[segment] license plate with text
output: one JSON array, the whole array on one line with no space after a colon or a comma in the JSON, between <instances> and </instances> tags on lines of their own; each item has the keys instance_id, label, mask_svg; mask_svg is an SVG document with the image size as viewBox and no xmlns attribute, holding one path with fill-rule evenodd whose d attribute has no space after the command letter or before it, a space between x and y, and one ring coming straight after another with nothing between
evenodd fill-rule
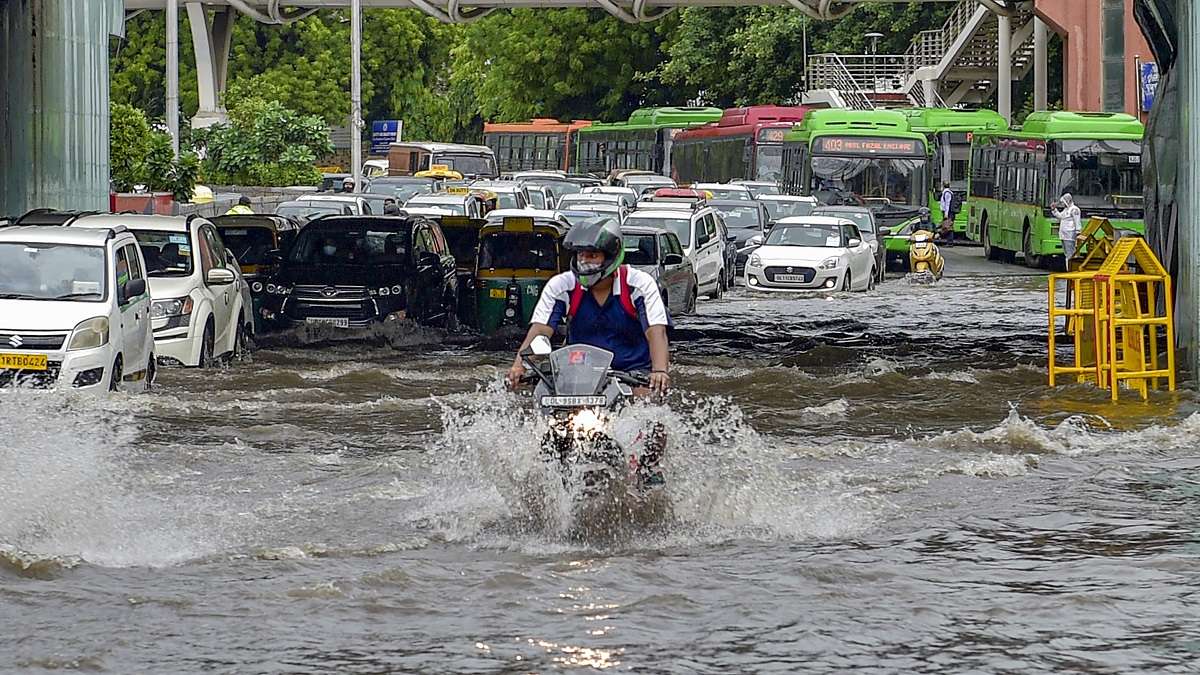
<instances>
[{"instance_id":1,"label":"license plate with text","mask_svg":"<svg viewBox=\"0 0 1200 675\"><path fill-rule=\"evenodd\" d=\"M602 406L607 403L607 398L602 395L597 396L543 396L540 404L544 407L573 407Z\"/></svg>"},{"instance_id":2,"label":"license plate with text","mask_svg":"<svg viewBox=\"0 0 1200 675\"><path fill-rule=\"evenodd\" d=\"M774 277L775 281L786 282L807 282L808 280L804 275L788 274L776 274Z\"/></svg>"},{"instance_id":3,"label":"license plate with text","mask_svg":"<svg viewBox=\"0 0 1200 675\"><path fill-rule=\"evenodd\" d=\"M0 353L0 369L13 369L22 370L45 371L48 367L48 357L43 355Z\"/></svg>"},{"instance_id":4,"label":"license plate with text","mask_svg":"<svg viewBox=\"0 0 1200 675\"><path fill-rule=\"evenodd\" d=\"M339 328L349 328L349 318L326 318L310 317L306 320L308 324L325 325L330 325Z\"/></svg>"}]
</instances>

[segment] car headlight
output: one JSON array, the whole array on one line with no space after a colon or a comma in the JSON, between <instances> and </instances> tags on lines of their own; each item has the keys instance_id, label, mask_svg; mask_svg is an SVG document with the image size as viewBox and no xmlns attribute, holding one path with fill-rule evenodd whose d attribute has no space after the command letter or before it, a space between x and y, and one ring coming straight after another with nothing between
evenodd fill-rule
<instances>
[{"instance_id":1,"label":"car headlight","mask_svg":"<svg viewBox=\"0 0 1200 675\"><path fill-rule=\"evenodd\" d=\"M191 297L179 298L153 301L151 311L151 318L154 319L188 315L192 312L193 304Z\"/></svg>"},{"instance_id":2,"label":"car headlight","mask_svg":"<svg viewBox=\"0 0 1200 675\"><path fill-rule=\"evenodd\" d=\"M391 293L390 289L386 287L384 287L379 289L378 294L381 296L389 296Z\"/></svg>"},{"instance_id":3,"label":"car headlight","mask_svg":"<svg viewBox=\"0 0 1200 675\"><path fill-rule=\"evenodd\" d=\"M834 269L838 267L840 263L840 257L829 257L822 262L818 267L818 269L825 270L830 270Z\"/></svg>"},{"instance_id":4,"label":"car headlight","mask_svg":"<svg viewBox=\"0 0 1200 675\"><path fill-rule=\"evenodd\" d=\"M754 267L760 267L762 263L760 256L757 254L752 254L748 260L748 265Z\"/></svg>"},{"instance_id":5,"label":"car headlight","mask_svg":"<svg viewBox=\"0 0 1200 675\"><path fill-rule=\"evenodd\" d=\"M400 285L395 285L391 287L391 292L396 295L400 295L401 294L403 289Z\"/></svg>"},{"instance_id":6,"label":"car headlight","mask_svg":"<svg viewBox=\"0 0 1200 675\"><path fill-rule=\"evenodd\" d=\"M260 293L264 290L264 286L262 282L256 281L251 284L251 288L252 292L256 293Z\"/></svg>"},{"instance_id":7,"label":"car headlight","mask_svg":"<svg viewBox=\"0 0 1200 675\"><path fill-rule=\"evenodd\" d=\"M109 340L109 320L105 317L96 317L84 321L78 324L73 331L68 346L68 351L80 350L96 348L107 344Z\"/></svg>"},{"instance_id":8,"label":"car headlight","mask_svg":"<svg viewBox=\"0 0 1200 675\"><path fill-rule=\"evenodd\" d=\"M283 284L268 283L265 287L266 293L274 295L287 295L292 289Z\"/></svg>"}]
</instances>

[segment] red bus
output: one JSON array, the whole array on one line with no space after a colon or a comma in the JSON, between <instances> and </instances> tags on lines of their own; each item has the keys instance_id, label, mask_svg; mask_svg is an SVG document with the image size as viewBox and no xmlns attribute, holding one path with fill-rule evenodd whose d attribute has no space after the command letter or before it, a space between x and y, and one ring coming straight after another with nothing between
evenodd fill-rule
<instances>
[{"instance_id":1,"label":"red bus","mask_svg":"<svg viewBox=\"0 0 1200 675\"><path fill-rule=\"evenodd\" d=\"M484 125L484 143L494 152L501 172L529 171L534 170L547 171L551 170L568 171L571 159L570 155L575 139L575 132L591 125L591 121L574 121L570 123L562 123L553 119L535 119L529 122L515 123L488 123Z\"/></svg>"},{"instance_id":2,"label":"red bus","mask_svg":"<svg viewBox=\"0 0 1200 675\"><path fill-rule=\"evenodd\" d=\"M674 136L672 154L673 178L681 184L696 182L728 182L734 180L747 180L778 181L782 173L782 143L784 133L803 118L809 107L763 106L752 107L726 109L719 121L702 126L681 131Z\"/></svg>"}]
</instances>

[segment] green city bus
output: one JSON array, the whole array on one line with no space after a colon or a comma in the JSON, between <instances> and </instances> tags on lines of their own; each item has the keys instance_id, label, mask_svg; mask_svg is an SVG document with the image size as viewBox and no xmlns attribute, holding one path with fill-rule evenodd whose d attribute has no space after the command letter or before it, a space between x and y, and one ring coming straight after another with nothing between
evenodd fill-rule
<instances>
[{"instance_id":1,"label":"green city bus","mask_svg":"<svg viewBox=\"0 0 1200 675\"><path fill-rule=\"evenodd\" d=\"M576 132L575 171L581 173L607 174L619 169L634 169L650 171L665 176L671 176L671 153L673 138L680 130L719 120L723 113L723 109L706 107L663 107L636 109L627 121L614 123L595 123Z\"/></svg>"},{"instance_id":2,"label":"green city bus","mask_svg":"<svg viewBox=\"0 0 1200 675\"><path fill-rule=\"evenodd\" d=\"M892 110L861 111L838 109L809 111L802 121L785 134L783 140L783 176L780 189L787 194L817 196L822 202L839 201L863 202L872 209L880 226L891 227L917 215L920 208L928 205L931 192L929 143L925 134L912 131L906 114Z\"/></svg>"},{"instance_id":3,"label":"green city bus","mask_svg":"<svg viewBox=\"0 0 1200 675\"><path fill-rule=\"evenodd\" d=\"M1056 221L1050 209L1063 193L1071 193L1085 223L1090 216L1107 217L1116 228L1145 233L1142 188L1141 143L1145 128L1137 118L1123 113L1034 112L1018 131L973 133L969 194L965 207L968 217L968 238L982 244L988 259L1014 261L1016 252L1023 252L1026 264L1034 268L1048 265L1050 256L1063 254Z\"/></svg>"},{"instance_id":4,"label":"green city bus","mask_svg":"<svg viewBox=\"0 0 1200 675\"><path fill-rule=\"evenodd\" d=\"M915 108L900 110L908 117L911 130L925 134L931 143L933 156L930 199L929 204L934 221L939 224L946 218L940 207L940 198L943 184L948 182L955 196L956 215L954 223L955 233L966 234L968 221L966 209L961 207L967 196L971 139L974 133L986 131L1006 131L1009 127L1007 120L995 111L983 109L975 110L956 110L941 108Z\"/></svg>"}]
</instances>

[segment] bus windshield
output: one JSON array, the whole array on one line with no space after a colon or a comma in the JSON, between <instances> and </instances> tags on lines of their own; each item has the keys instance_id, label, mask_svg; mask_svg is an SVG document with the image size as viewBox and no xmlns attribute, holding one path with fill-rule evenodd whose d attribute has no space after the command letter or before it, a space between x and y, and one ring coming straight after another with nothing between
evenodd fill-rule
<instances>
[{"instance_id":1,"label":"bus windshield","mask_svg":"<svg viewBox=\"0 0 1200 675\"><path fill-rule=\"evenodd\" d=\"M782 176L782 163L783 149L782 145L757 145L757 159L754 180L778 182Z\"/></svg>"},{"instance_id":2,"label":"bus windshield","mask_svg":"<svg viewBox=\"0 0 1200 675\"><path fill-rule=\"evenodd\" d=\"M927 160L922 158L903 158L839 157L813 156L812 161L813 189L818 191L833 190L845 190L864 198L886 198L894 205L921 206L927 198L926 178Z\"/></svg>"},{"instance_id":3,"label":"bus windshield","mask_svg":"<svg viewBox=\"0 0 1200 675\"><path fill-rule=\"evenodd\" d=\"M1130 140L1070 140L1058 142L1055 160L1056 172L1056 196L1069 192L1080 207L1140 209L1143 186L1140 143Z\"/></svg>"}]
</instances>

